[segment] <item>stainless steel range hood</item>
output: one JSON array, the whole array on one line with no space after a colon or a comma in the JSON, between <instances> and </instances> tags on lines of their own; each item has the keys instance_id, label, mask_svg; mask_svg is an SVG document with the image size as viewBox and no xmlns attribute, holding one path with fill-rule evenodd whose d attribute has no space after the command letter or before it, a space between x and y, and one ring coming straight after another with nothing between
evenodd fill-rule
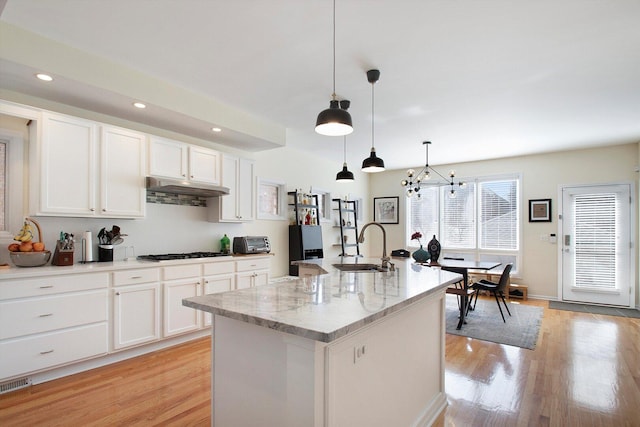
<instances>
[{"instance_id":1,"label":"stainless steel range hood","mask_svg":"<svg viewBox=\"0 0 640 427\"><path fill-rule=\"evenodd\" d=\"M216 197L228 195L230 190L226 187L196 183L185 181L161 178L150 177L146 177L146 186L147 190L175 194L179 194L203 197Z\"/></svg>"}]
</instances>

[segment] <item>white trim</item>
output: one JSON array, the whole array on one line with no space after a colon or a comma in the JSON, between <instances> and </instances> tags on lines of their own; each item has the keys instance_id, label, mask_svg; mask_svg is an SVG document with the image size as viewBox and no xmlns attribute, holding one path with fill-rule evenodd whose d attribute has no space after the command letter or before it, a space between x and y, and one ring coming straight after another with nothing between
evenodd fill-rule
<instances>
[{"instance_id":1,"label":"white trim","mask_svg":"<svg viewBox=\"0 0 640 427\"><path fill-rule=\"evenodd\" d=\"M6 173L5 199L7 208L5 221L7 230L4 231L0 230L0 239L9 239L18 231L22 224L22 220L24 216L24 189L26 188L24 180L24 140L21 134L4 128L0 128L0 139L7 141L6 154L7 166Z\"/></svg>"}]
</instances>

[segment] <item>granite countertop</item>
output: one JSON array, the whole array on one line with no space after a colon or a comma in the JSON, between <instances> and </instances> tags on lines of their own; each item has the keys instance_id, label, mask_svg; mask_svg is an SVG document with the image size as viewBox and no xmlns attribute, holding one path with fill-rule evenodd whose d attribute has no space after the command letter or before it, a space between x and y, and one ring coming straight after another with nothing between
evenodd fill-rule
<instances>
[{"instance_id":1,"label":"granite countertop","mask_svg":"<svg viewBox=\"0 0 640 427\"><path fill-rule=\"evenodd\" d=\"M235 254L230 256L185 259L162 261L157 262L144 260L131 259L122 261L81 263L79 262L69 266L57 266L49 264L37 267L17 267L11 264L11 268L0 269L0 280L7 279L26 278L74 274L105 272L141 268L152 268L165 267L175 265L198 264L217 262L232 261L256 257L273 256L270 254L243 255Z\"/></svg>"},{"instance_id":2,"label":"granite countertop","mask_svg":"<svg viewBox=\"0 0 640 427\"><path fill-rule=\"evenodd\" d=\"M349 272L337 270L332 264L363 263L380 263L380 259L359 258L350 260L335 259L331 260L324 259L297 263L304 266L321 269L325 274L282 281L246 289L183 299L183 305L252 324L326 343L333 341L436 292L459 280L460 275L416 264L410 259L393 259L397 270L385 272Z\"/></svg>"}]
</instances>

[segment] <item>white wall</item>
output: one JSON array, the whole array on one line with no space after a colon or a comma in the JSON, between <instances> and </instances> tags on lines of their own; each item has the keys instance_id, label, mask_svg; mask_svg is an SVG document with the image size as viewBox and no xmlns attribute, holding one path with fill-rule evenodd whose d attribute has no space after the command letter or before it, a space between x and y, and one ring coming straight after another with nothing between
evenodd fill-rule
<instances>
[{"instance_id":1,"label":"white wall","mask_svg":"<svg viewBox=\"0 0 640 427\"><path fill-rule=\"evenodd\" d=\"M507 173L520 173L522 177L522 193L523 257L519 282L529 286L529 295L555 299L557 296L558 246L540 240L540 235L558 234L558 191L560 185L617 182L638 182L638 174L635 170L638 163L639 150L637 144L626 145L517 157L486 161L434 166L435 169L444 174L452 169L456 171L456 176L464 180L465 176L473 177ZM400 225L385 225L389 235L389 248L401 248L405 246L405 238L411 231L406 229L404 218L406 214L406 198L399 182L406 177L406 169L385 172L372 175L370 184L371 192L368 202L370 209L373 197L400 196ZM528 199L552 198L553 221L549 223L528 223ZM416 165L415 169L419 169L422 165Z\"/></svg>"}]
</instances>

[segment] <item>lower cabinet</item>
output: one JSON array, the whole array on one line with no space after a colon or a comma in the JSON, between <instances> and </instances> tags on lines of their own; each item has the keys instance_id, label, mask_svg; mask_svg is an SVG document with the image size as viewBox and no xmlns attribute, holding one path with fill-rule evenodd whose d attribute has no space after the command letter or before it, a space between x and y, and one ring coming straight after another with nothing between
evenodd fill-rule
<instances>
[{"instance_id":1,"label":"lower cabinet","mask_svg":"<svg viewBox=\"0 0 640 427\"><path fill-rule=\"evenodd\" d=\"M113 289L113 349L120 349L161 339L160 327L161 302L161 290L159 282L118 287Z\"/></svg>"},{"instance_id":2,"label":"lower cabinet","mask_svg":"<svg viewBox=\"0 0 640 427\"><path fill-rule=\"evenodd\" d=\"M202 328L202 316L200 312L191 308L183 306L182 301L183 299L201 295L202 284L200 279L201 275L201 264L165 267L163 267L164 321L163 334L165 338L174 335L196 330Z\"/></svg>"},{"instance_id":3,"label":"lower cabinet","mask_svg":"<svg viewBox=\"0 0 640 427\"><path fill-rule=\"evenodd\" d=\"M94 274L79 274L72 277L61 276L6 280L0 280L0 378L7 378L60 366L108 353L108 294L109 276L107 272Z\"/></svg>"},{"instance_id":4,"label":"lower cabinet","mask_svg":"<svg viewBox=\"0 0 640 427\"><path fill-rule=\"evenodd\" d=\"M161 303L160 271L157 267L150 269L128 270L113 272L112 300L113 304L113 349L117 350L161 339L160 321L162 308Z\"/></svg>"},{"instance_id":5,"label":"lower cabinet","mask_svg":"<svg viewBox=\"0 0 640 427\"><path fill-rule=\"evenodd\" d=\"M236 289L241 289L264 285L268 283L269 279L269 275L270 257L264 257L262 258L250 258L236 261Z\"/></svg>"}]
</instances>

